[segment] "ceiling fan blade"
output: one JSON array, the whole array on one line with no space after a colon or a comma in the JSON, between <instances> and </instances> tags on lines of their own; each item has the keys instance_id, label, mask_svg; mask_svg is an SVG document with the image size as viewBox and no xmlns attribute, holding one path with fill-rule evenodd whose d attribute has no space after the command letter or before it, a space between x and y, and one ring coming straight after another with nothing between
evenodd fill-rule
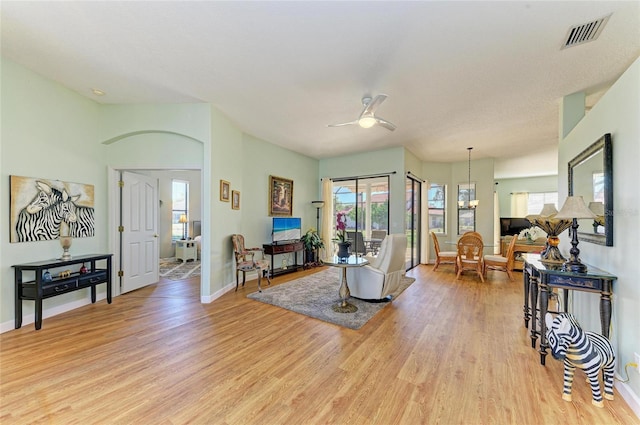
<instances>
[{"instance_id":1,"label":"ceiling fan blade","mask_svg":"<svg viewBox=\"0 0 640 425\"><path fill-rule=\"evenodd\" d=\"M358 124L358 123L357 119L356 121L342 123L334 124L330 124L326 126L328 127L337 127L351 125Z\"/></svg>"},{"instance_id":2,"label":"ceiling fan blade","mask_svg":"<svg viewBox=\"0 0 640 425\"><path fill-rule=\"evenodd\" d=\"M379 94L368 103L364 108L360 116L370 115L374 115L376 110L380 105L387 97L387 96L383 94Z\"/></svg>"},{"instance_id":3,"label":"ceiling fan blade","mask_svg":"<svg viewBox=\"0 0 640 425\"><path fill-rule=\"evenodd\" d=\"M396 129L396 125L390 122L375 116L377 124L391 131L393 131Z\"/></svg>"}]
</instances>

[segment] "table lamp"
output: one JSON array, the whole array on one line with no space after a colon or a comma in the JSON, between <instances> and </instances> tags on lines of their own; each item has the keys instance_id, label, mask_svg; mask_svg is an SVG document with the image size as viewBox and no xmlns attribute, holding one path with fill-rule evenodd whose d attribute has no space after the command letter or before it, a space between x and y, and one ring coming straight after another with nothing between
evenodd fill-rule
<instances>
[{"instance_id":1,"label":"table lamp","mask_svg":"<svg viewBox=\"0 0 640 425\"><path fill-rule=\"evenodd\" d=\"M181 214L178 221L183 224L183 240L186 240L187 238L187 234L186 225L188 221L187 218L186 214Z\"/></svg>"},{"instance_id":2,"label":"table lamp","mask_svg":"<svg viewBox=\"0 0 640 425\"><path fill-rule=\"evenodd\" d=\"M558 248L559 240L558 236L572 225L572 220L559 219L555 216L558 212L553 203L544 204L542 211L537 215L530 215L525 218L533 225L540 228L547 233L547 237L546 246L540 255L542 262L557 263L563 263L566 259L563 257Z\"/></svg>"},{"instance_id":3,"label":"table lamp","mask_svg":"<svg viewBox=\"0 0 640 425\"><path fill-rule=\"evenodd\" d=\"M569 196L560 210L555 217L557 219L572 220L572 238L571 243L572 247L570 251L570 259L565 262L562 267L563 271L582 273L587 272L587 266L581 262L579 258L578 239L577 228L578 230L578 219L594 219L597 217L586 205L582 196Z\"/></svg>"},{"instance_id":4,"label":"table lamp","mask_svg":"<svg viewBox=\"0 0 640 425\"><path fill-rule=\"evenodd\" d=\"M604 214L605 216L604 206L603 202L590 202L588 206L589 210L590 210L597 216L594 220L593 225L593 229L594 233L597 233L598 226L605 226Z\"/></svg>"}]
</instances>

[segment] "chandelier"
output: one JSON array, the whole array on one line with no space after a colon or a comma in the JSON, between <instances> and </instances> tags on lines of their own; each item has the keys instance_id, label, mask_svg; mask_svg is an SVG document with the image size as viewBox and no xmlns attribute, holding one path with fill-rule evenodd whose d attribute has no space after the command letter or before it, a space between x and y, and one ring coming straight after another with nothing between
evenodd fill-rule
<instances>
[{"instance_id":1,"label":"chandelier","mask_svg":"<svg viewBox=\"0 0 640 425\"><path fill-rule=\"evenodd\" d=\"M460 208L466 208L475 209L480 202L476 199L471 200L471 151L474 147L468 147L468 179L467 196L467 200L458 200L458 204ZM475 199L475 189L474 191L474 197Z\"/></svg>"}]
</instances>

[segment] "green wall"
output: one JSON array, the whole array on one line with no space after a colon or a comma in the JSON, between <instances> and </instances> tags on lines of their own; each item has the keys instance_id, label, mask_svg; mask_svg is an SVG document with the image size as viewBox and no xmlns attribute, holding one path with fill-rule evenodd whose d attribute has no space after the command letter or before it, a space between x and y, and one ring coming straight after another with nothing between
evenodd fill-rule
<instances>
[{"instance_id":1,"label":"green wall","mask_svg":"<svg viewBox=\"0 0 640 425\"><path fill-rule=\"evenodd\" d=\"M497 179L495 189L499 198L499 209L501 217L511 217L511 193L526 192L554 192L558 191L558 176L544 176L525 178Z\"/></svg>"},{"instance_id":2,"label":"green wall","mask_svg":"<svg viewBox=\"0 0 640 425\"><path fill-rule=\"evenodd\" d=\"M640 238L640 192L637 185L640 180L638 161L640 156L640 62L638 58L590 111L560 143L558 163L559 174L558 178L559 202L563 203L568 193L567 182L567 165L570 160L606 133L612 133L613 165L614 230L614 245L610 247L584 242L579 243L580 257L583 262L607 271L617 276L613 292L613 314L611 336L617 355L618 372L624 377L624 364L634 361L633 353L640 353L640 328L639 324L640 298L640 286L637 281L640 274L640 263L636 259L640 253L638 242ZM598 295L575 291L573 298L573 310L582 326L590 330L600 332L599 315L599 299ZM632 390L637 400L640 395L640 374L629 372L630 381L621 387ZM561 235L561 250L566 253L570 248L567 231Z\"/></svg>"},{"instance_id":3,"label":"green wall","mask_svg":"<svg viewBox=\"0 0 640 425\"><path fill-rule=\"evenodd\" d=\"M107 217L102 211L106 211L107 205L106 172L106 146L96 143L99 118L99 107L96 103L3 58L1 65L2 92L1 97L2 117L0 153L1 170L0 195L3 207L0 211L0 248L0 322L3 330L13 328L14 304L14 277L11 265L58 257L61 253L59 240L21 243L9 243L9 175L46 178L95 185L96 237L74 239L70 254L85 253L99 253L108 251L108 241L106 233ZM89 293L87 289L44 300L44 318L61 311L61 305L79 306L85 304ZM23 312L33 320L33 302L24 302ZM99 296L104 298L104 284L99 289Z\"/></svg>"}]
</instances>

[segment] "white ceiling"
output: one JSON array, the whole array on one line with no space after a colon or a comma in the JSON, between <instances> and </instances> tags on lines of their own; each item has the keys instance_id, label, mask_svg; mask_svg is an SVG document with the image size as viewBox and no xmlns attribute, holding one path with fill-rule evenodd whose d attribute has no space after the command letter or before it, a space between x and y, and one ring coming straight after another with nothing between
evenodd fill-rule
<instances>
[{"instance_id":1,"label":"white ceiling","mask_svg":"<svg viewBox=\"0 0 640 425\"><path fill-rule=\"evenodd\" d=\"M467 160L467 146L473 146L473 159L496 157L496 178L508 177L510 157L553 158L557 150L559 106L562 96L585 90L588 104L593 104L640 54L640 1L537 2L400 2L280 2L100 1L30 2L2 0L2 55L101 103L160 103L211 102L245 132L310 157L321 158L403 145L422 161L447 162ZM383 93L389 96L376 113L399 126L394 133L380 127L365 129L355 126L328 128L327 124L354 120L361 111L361 97ZM569 28L612 14L598 40L561 51ZM549 170L536 170L528 174L554 174L555 164ZM102 89L107 95L97 98L90 89Z\"/></svg>"}]
</instances>

